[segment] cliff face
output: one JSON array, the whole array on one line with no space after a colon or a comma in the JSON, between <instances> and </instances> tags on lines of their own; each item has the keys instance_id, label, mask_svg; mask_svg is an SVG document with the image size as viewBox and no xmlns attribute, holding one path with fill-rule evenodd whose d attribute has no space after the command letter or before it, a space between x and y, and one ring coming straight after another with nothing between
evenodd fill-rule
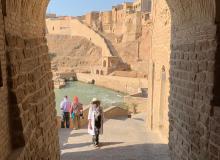
<instances>
[{"instance_id":1,"label":"cliff face","mask_svg":"<svg viewBox=\"0 0 220 160\"><path fill-rule=\"evenodd\" d=\"M101 64L102 50L98 47L85 38L76 36L53 35L47 35L47 39L49 50L50 56L52 60L52 68L59 71L69 70L73 70L77 72L90 72L91 68L91 66L95 66Z\"/></svg>"},{"instance_id":2,"label":"cliff face","mask_svg":"<svg viewBox=\"0 0 220 160\"><path fill-rule=\"evenodd\" d=\"M142 31L142 36L138 39L140 40L134 40L126 42L117 42L117 36L113 35L115 34L107 33L103 33L104 37L111 43L114 48L116 53L123 61L124 62L130 65L132 70L135 71L143 73L148 73L148 63L150 51L150 34L151 34L148 28L144 28Z\"/></svg>"}]
</instances>

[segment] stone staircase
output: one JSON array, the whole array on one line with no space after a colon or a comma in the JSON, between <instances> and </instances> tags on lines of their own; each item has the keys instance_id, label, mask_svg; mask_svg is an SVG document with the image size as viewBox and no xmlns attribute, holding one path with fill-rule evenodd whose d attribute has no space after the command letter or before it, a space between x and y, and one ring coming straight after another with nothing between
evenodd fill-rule
<instances>
[{"instance_id":1,"label":"stone staircase","mask_svg":"<svg viewBox=\"0 0 220 160\"><path fill-rule=\"evenodd\" d=\"M61 156L61 160L70 160L74 159L83 160L137 160L170 160L168 146L166 141L162 139L157 132L146 130L145 125L145 114L138 114L131 118L124 118L106 119L104 123L104 134L100 136L100 145L98 149L94 147L91 142L92 137L87 133L87 128L78 130L64 129L59 129Z\"/></svg>"}]
</instances>

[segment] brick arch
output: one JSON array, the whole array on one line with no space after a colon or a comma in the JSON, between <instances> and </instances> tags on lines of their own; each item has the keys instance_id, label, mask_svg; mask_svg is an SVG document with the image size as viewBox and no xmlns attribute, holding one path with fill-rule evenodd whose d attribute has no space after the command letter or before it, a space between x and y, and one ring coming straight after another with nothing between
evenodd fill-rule
<instances>
[{"instance_id":1,"label":"brick arch","mask_svg":"<svg viewBox=\"0 0 220 160\"><path fill-rule=\"evenodd\" d=\"M5 38L4 44L0 43L0 60L2 64L4 86L0 90L1 101L2 99L2 93L5 93L4 97L8 99L8 103L5 103L3 110L1 107L1 114L9 116L1 116L1 122L0 126L4 128L3 135L0 139L0 151L4 150L4 154L1 154L1 158L6 159L6 158L17 159L18 157L21 159L59 159L59 152L58 133L56 129L55 104L53 88L52 75L50 67L50 63L45 35L45 16L47 7L49 0L43 0L39 1L31 0L1 0L0 11L0 20L1 24L0 31L0 36ZM31 152L31 148L35 150L35 153ZM7 117L9 117L10 125L8 123ZM44 140L44 145L40 144Z\"/></svg>"},{"instance_id":2,"label":"brick arch","mask_svg":"<svg viewBox=\"0 0 220 160\"><path fill-rule=\"evenodd\" d=\"M214 58L216 54L216 26L215 22L216 14L216 5L215 1L209 0L168 0L164 1L165 7L159 8L160 12L155 13L162 21L155 24L155 39L160 29L156 27L168 28L169 24L169 19L166 12L170 12L170 39L167 44L170 49L167 53L168 57L166 61L163 60L162 65L164 65L168 68L170 72L169 76L170 82L168 86L170 90L168 93L167 101L169 99L168 107L169 111L169 144L171 152L171 158L175 160L178 159L183 159L183 157L190 159L192 158L200 160L201 159L212 159L212 156L216 158L220 151L220 146L213 141L212 140L216 138L216 131L211 130L213 126L216 126L217 122L213 117L212 112L217 109L212 104L214 94L213 93L213 88L217 88L214 81L214 68L213 64L218 60ZM160 55L159 50L155 50L157 55ZM160 97L155 96L155 102ZM216 153L211 152L215 148ZM162 36L167 35L164 32Z\"/></svg>"},{"instance_id":3,"label":"brick arch","mask_svg":"<svg viewBox=\"0 0 220 160\"><path fill-rule=\"evenodd\" d=\"M214 71L212 64L216 62L215 56L216 50L216 36L215 13L216 9L215 1L209 0L158 0L153 4L156 8L159 4L158 11L153 13L159 20L154 19L153 40L152 53L160 57L163 61L160 63L157 57L153 56L152 58L156 65L155 70L161 71L160 65L164 65L170 72L169 76L170 82L167 87L170 88L169 97L169 116L170 128L169 128L171 156L173 160L183 159L212 159L218 159L216 157L219 153L219 148L217 130L214 126L218 126L217 121L213 116L219 117L211 103L213 97L214 75L218 74ZM4 33L7 40L6 48L7 52L7 63L4 67L8 66L8 88L9 94L14 92L13 96L16 108L18 112L15 117L21 120L24 136L25 143L23 147L23 152L19 156L28 159L59 159L58 144L57 140L58 136L56 130L53 132L56 127L55 118L54 99L52 79L48 54L48 50L46 46L44 17L48 0L43 0L39 1L33 0L3 0L0 2L6 2L6 15L4 21ZM149 92L154 94L149 97L155 99L149 108L153 108L157 112L158 106L157 102L159 93ZM14 151L4 144L5 155L0 155L4 158ZM27 151L35 145L35 155ZM158 126L158 119L156 116L154 125ZM157 80L152 88L157 89ZM44 140L44 145L37 144ZM8 142L10 137L5 136ZM213 146L215 152L211 153ZM1 121L6 125L8 122ZM4 111L7 115L8 110ZM215 94L219 93L215 90ZM21 115L18 118L17 114Z\"/></svg>"},{"instance_id":4,"label":"brick arch","mask_svg":"<svg viewBox=\"0 0 220 160\"><path fill-rule=\"evenodd\" d=\"M216 158L220 151L220 146L213 141L216 137L217 120L213 120L218 117L218 107L213 107L218 103L212 104L214 96L218 97L218 87L217 83L218 79L218 67L213 65L219 62L218 61L216 50L216 20L216 11L220 10L214 1L208 0L161 0L153 2L153 20L154 24L153 29L152 46L151 61L155 62L156 79L153 83L154 86L149 87L149 102L148 107L153 109L153 115L147 115L153 117L151 124L153 124L153 129L158 130L160 120L158 115L160 103L159 105L161 95L159 78L161 74L161 67L164 65L169 73L167 78L169 81L166 86L167 89L165 98L169 102L165 104L166 109L165 126L161 133L163 136L168 137L169 130L169 144L171 152L171 156L173 160L186 158L205 159L209 160L212 156ZM153 75L150 70L149 75L149 85L151 85ZM214 148L216 153L211 152ZM150 68L153 68L151 62ZM154 103L150 103L152 99ZM151 123L147 122L148 126ZM214 75L216 80L214 82ZM214 132L212 128L215 128Z\"/></svg>"}]
</instances>

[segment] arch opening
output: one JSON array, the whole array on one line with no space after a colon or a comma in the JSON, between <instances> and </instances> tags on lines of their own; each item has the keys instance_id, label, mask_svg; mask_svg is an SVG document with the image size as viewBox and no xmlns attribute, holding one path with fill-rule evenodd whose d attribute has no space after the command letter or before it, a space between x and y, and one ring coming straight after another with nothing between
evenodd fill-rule
<instances>
[{"instance_id":1,"label":"arch opening","mask_svg":"<svg viewBox=\"0 0 220 160\"><path fill-rule=\"evenodd\" d=\"M157 83L158 75L161 75L161 68L157 73L157 64L161 64L156 61L151 72L151 82L148 83L152 85L151 100L151 126L153 129L154 119L154 112L158 107L163 108L164 101L169 98L170 146L172 159L181 159L183 156L189 159L193 157L197 159L215 157L219 155L219 144L213 140L218 131L209 130L214 126L219 126L216 120L219 118L219 112L216 106L220 106L219 101L219 86L217 83L219 80L219 54L217 54L219 50L219 1L215 1L216 5L207 0L195 1L190 1L162 0L169 5L172 19L171 22L171 40L169 40L169 36L165 35L165 40L170 41L171 51L167 52L169 59L165 59L166 63L164 68L170 71L169 77L164 73L162 68L161 88L159 96L154 97L158 88ZM20 1L6 1L9 6L5 6L15 15L22 15L23 20L18 20L21 24L16 31L7 27L6 32L7 42L6 46L7 50L13 50L18 55L22 55L21 59L25 58L33 60L30 65L26 60L24 64L32 67L26 68L12 58L11 52L8 54L8 83L9 103L14 102L16 107L13 116L23 123L18 124L16 132L23 131L22 135L26 135L25 143L27 146L32 145L31 135L37 136L37 132L47 136L48 130L42 127L43 123L48 123L52 118L54 120L49 129L56 127L55 118L46 110L55 112L53 107L54 103L53 87L48 57L48 51L45 40L43 19L48 1L42 1L33 3L22 0ZM162 33L159 29L169 25L169 15L166 6L161 12L154 13L162 17L162 21L154 25L154 35L156 40L160 39ZM45 148L50 148L52 142L54 146L58 147L58 141L54 141L57 137L56 133L50 133L49 142L45 142ZM48 154L42 154L46 156L53 152L38 147L38 158L58 159L58 153L52 157L41 157L42 151ZM6 16L5 26L18 26L10 21L12 17L4 11L4 5L2 0L3 11L2 14ZM164 89L167 83L165 83L168 78L170 87L169 96L165 95L166 90ZM161 48L156 45L165 44L160 41L152 47L153 52L160 53L156 48ZM22 88L31 88L30 94L34 96L30 98L25 90L19 90ZM216 146L216 155L208 151L213 145ZM32 112L36 113L39 109L43 111L31 117L28 113ZM196 144L203 139L205 146L200 147ZM29 73L26 75L19 75L19 69L24 69L22 73ZM16 9L17 6L22 6L22 4L26 4L24 9ZM183 130L188 133L189 139L183 139L187 136L181 131ZM49 114L48 118L42 120L43 114ZM15 87L14 80L15 78L20 86ZM217 25L217 43L216 40L215 25ZM213 56L213 50L216 51L216 44L218 45L217 51ZM193 138L193 133L200 133L198 135ZM213 10L216 10L217 15L213 15ZM30 130L32 131L30 136L27 136ZM213 85L214 87L214 101L213 98ZM36 8L30 13L31 8ZM35 86L40 86L39 91ZM99 70L96 70L96 74L99 74ZM19 92L13 93L14 89ZM162 103L158 105L157 100ZM24 137L18 139L23 141ZM164 99L157 99L162 96ZM198 150L195 154L193 150ZM208 39L199 39L205 37ZM44 97L50 97L45 100ZM206 130L207 134L202 131ZM213 6L218 6L214 9ZM19 47L20 50L15 50ZM212 100L212 105L209 104ZM16 7L13 8L14 3ZM194 146L199 147L195 149ZM154 3L155 6L159 5ZM160 58L163 57L162 53ZM35 53L33 57L32 53Z\"/></svg>"},{"instance_id":2,"label":"arch opening","mask_svg":"<svg viewBox=\"0 0 220 160\"><path fill-rule=\"evenodd\" d=\"M105 59L103 62L103 67L107 67L107 63Z\"/></svg>"}]
</instances>

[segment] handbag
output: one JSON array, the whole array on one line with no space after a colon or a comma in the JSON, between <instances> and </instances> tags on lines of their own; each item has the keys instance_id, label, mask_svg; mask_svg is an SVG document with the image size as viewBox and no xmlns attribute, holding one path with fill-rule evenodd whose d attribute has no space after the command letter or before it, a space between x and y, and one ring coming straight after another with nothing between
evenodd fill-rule
<instances>
[{"instance_id":1,"label":"handbag","mask_svg":"<svg viewBox=\"0 0 220 160\"><path fill-rule=\"evenodd\" d=\"M72 112L71 117L73 120L75 118L75 114L76 113Z\"/></svg>"}]
</instances>

